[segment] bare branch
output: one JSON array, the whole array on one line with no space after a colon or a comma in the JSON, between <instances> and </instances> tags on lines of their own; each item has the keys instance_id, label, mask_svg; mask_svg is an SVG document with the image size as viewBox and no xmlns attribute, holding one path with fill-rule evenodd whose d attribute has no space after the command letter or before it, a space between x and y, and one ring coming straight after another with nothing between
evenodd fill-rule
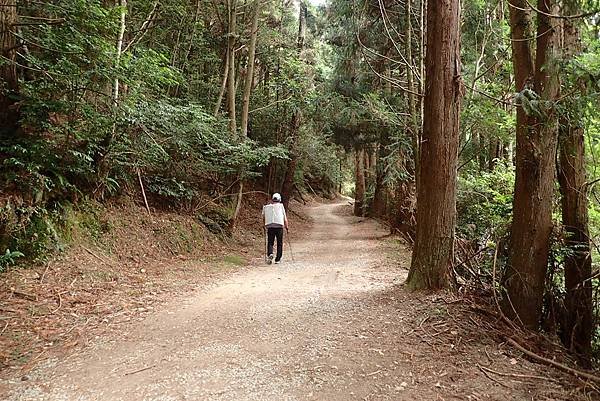
<instances>
[{"instance_id":1,"label":"bare branch","mask_svg":"<svg viewBox=\"0 0 600 401\"><path fill-rule=\"evenodd\" d=\"M155 14L159 3L159 1L155 1L152 9L147 18L142 25L140 29L136 35L124 48L123 53L126 53L130 48L134 46L141 41L147 32L150 26L154 19Z\"/></svg>"}]
</instances>

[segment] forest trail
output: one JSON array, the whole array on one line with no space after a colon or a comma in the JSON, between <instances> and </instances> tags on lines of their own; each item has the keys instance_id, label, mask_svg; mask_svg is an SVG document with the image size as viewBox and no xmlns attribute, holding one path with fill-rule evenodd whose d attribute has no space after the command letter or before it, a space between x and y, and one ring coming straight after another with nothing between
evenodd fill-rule
<instances>
[{"instance_id":1,"label":"forest trail","mask_svg":"<svg viewBox=\"0 0 600 401\"><path fill-rule=\"evenodd\" d=\"M562 399L554 390L560 388L560 377L547 381L520 379L515 388L507 378L488 379L476 365L492 366L495 371L509 371L541 375L543 370L520 359L516 367L508 352L489 339L473 334L452 316L451 307L440 295L411 294L397 284L407 272L388 261L386 254L391 247L391 240L381 240L388 231L372 220L343 215L345 202L312 206L308 211L314 222L312 229L305 237L293 243L295 261L291 262L288 244L282 265L265 266L257 259L255 265L185 299L172 302L160 311L133 325L118 338L101 338L89 347L62 360L50 361L31 372L27 381L8 382L9 400L79 400L125 401L150 400L383 400L522 400L537 395L551 396L543 399ZM401 264L407 263L409 254L400 255Z\"/></svg>"}]
</instances>

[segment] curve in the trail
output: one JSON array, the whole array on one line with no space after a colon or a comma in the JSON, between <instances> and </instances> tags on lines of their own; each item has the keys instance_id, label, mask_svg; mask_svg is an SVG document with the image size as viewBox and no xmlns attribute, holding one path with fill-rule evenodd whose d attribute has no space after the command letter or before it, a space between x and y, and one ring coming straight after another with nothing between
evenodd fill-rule
<instances>
[{"instance_id":1,"label":"curve in the trail","mask_svg":"<svg viewBox=\"0 0 600 401\"><path fill-rule=\"evenodd\" d=\"M397 272L379 268L382 258L378 250L378 238L386 234L386 230L371 220L340 215L344 202L311 207L308 212L314 223L308 237L293 243L294 262L288 248L282 265L263 266L259 264L189 298L176 301L132 327L118 339L101 339L95 344L61 361L51 361L31 373L29 382L10 383L10 400L128 400L296 400L307 399L342 400L351 399L371 382L371 378L362 383L351 370L363 370L366 363L354 360L351 348L335 351L336 337L353 337L352 321L359 318L360 298L390 286ZM334 369L346 369L350 372L344 380Z\"/></svg>"}]
</instances>

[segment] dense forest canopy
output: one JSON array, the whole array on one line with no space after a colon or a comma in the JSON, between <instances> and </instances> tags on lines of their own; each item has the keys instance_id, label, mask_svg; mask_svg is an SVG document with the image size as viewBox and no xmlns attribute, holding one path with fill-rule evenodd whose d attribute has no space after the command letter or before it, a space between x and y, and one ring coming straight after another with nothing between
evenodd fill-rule
<instances>
[{"instance_id":1,"label":"dense forest canopy","mask_svg":"<svg viewBox=\"0 0 600 401\"><path fill-rule=\"evenodd\" d=\"M330 0L326 3L286 0L70 0L52 1L0 0L0 82L0 151L2 186L0 241L0 268L42 262L51 253L68 245L69 212L128 195L152 205L210 217L232 232L247 192L281 192L285 203L305 193L332 195L339 192L354 197L354 214L380 218L415 247L408 284L412 288L477 288L495 296L506 317L531 329L557 330L564 344L587 366L599 355L598 317L600 312L598 263L600 231L600 118L598 97L600 73L600 3L596 0L425 0Z\"/></svg>"}]
</instances>

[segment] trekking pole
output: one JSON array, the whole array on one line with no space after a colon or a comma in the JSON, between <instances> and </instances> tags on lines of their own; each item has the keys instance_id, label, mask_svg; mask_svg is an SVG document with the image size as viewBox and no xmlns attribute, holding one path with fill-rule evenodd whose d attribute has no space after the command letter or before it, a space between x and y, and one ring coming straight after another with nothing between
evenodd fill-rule
<instances>
[{"instance_id":1,"label":"trekking pole","mask_svg":"<svg viewBox=\"0 0 600 401\"><path fill-rule=\"evenodd\" d=\"M290 250L291 257L293 262L295 262L293 253L290 239L289 238L289 230L286 229L286 236L288 244L288 246Z\"/></svg>"},{"instance_id":2,"label":"trekking pole","mask_svg":"<svg viewBox=\"0 0 600 401\"><path fill-rule=\"evenodd\" d=\"M265 240L264 259L266 264L267 262L268 264L268 254L267 256L268 250L268 241L267 232L265 227L263 224L263 232Z\"/></svg>"}]
</instances>

